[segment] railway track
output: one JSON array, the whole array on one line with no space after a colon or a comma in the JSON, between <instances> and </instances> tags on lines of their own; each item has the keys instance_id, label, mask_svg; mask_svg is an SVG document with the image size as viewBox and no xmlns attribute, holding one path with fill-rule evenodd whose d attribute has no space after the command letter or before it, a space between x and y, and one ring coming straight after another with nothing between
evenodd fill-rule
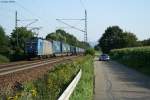
<instances>
[{"instance_id":1,"label":"railway track","mask_svg":"<svg viewBox=\"0 0 150 100\"><path fill-rule=\"evenodd\" d=\"M76 57L78 56L72 56L70 57L62 57L55 59L57 58L47 59L46 59L42 61L39 60L30 62L31 61L27 62L22 62L11 64L1 65L0 68L0 76L5 75L12 73L13 73L24 70L38 67L46 65L55 63L65 60L71 59Z\"/></svg>"},{"instance_id":2,"label":"railway track","mask_svg":"<svg viewBox=\"0 0 150 100\"><path fill-rule=\"evenodd\" d=\"M32 61L26 61L28 60L14 62L4 64L0 64L0 69L3 68L8 67L15 66L23 64L34 63L34 62L43 61L47 59L38 60L40 59L36 59ZM61 57L56 57L54 58L50 58L47 60L53 59L57 59Z\"/></svg>"}]
</instances>

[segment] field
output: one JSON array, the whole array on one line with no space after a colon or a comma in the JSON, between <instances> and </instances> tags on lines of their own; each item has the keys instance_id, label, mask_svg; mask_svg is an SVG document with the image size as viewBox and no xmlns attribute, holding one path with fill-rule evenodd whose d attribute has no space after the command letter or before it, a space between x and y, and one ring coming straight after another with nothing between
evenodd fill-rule
<instances>
[{"instance_id":1,"label":"field","mask_svg":"<svg viewBox=\"0 0 150 100\"><path fill-rule=\"evenodd\" d=\"M120 49L112 50L110 54L112 59L116 60L128 66L137 70L146 74L150 75L150 47L137 47L133 48L128 48Z\"/></svg>"}]
</instances>

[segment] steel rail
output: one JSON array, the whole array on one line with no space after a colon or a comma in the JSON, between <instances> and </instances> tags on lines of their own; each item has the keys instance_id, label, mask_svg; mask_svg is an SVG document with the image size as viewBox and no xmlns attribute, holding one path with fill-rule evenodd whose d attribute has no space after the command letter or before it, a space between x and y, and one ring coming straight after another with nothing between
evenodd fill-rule
<instances>
[{"instance_id":1,"label":"steel rail","mask_svg":"<svg viewBox=\"0 0 150 100\"><path fill-rule=\"evenodd\" d=\"M11 67L5 68L0 69L0 76L12 73L20 71L29 69L42 66L50 64L59 62L65 60L72 59L70 58L74 58L77 56L73 57L68 57L62 58L51 60L42 61L42 62L28 64L24 65Z\"/></svg>"}]
</instances>

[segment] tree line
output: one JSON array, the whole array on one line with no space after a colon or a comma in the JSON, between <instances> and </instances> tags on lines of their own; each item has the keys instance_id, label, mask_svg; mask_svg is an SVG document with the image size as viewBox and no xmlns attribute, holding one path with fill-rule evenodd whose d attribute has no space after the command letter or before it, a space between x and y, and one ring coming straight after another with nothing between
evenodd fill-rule
<instances>
[{"instance_id":1,"label":"tree line","mask_svg":"<svg viewBox=\"0 0 150 100\"><path fill-rule=\"evenodd\" d=\"M95 49L99 50L101 49L103 53L108 53L111 51L109 50L116 49L131 47L146 46L150 46L150 39L145 40L141 41L139 41L135 34L130 32L123 31L119 26L111 26L107 28L100 39L98 41L98 45L95 46Z\"/></svg>"},{"instance_id":2,"label":"tree line","mask_svg":"<svg viewBox=\"0 0 150 100\"><path fill-rule=\"evenodd\" d=\"M24 59L26 54L25 53L25 41L34 37L34 33L32 31L28 30L24 27L20 27L16 29L15 28L9 36L7 35L6 34L3 28L2 27L1 25L0 27L0 55L6 57L11 61L21 60ZM17 43L17 34L18 36L18 46Z\"/></svg>"},{"instance_id":3,"label":"tree line","mask_svg":"<svg viewBox=\"0 0 150 100\"><path fill-rule=\"evenodd\" d=\"M66 32L66 31L59 29L54 32L50 33L46 36L47 41L48 40L55 40L62 41L71 45L76 46L83 48L85 48L85 49L90 47L89 43L83 42L85 41L80 41L74 36L69 33Z\"/></svg>"},{"instance_id":4,"label":"tree line","mask_svg":"<svg viewBox=\"0 0 150 100\"><path fill-rule=\"evenodd\" d=\"M25 48L25 44L27 40L34 38L36 38L35 35L35 33L30 30L26 29L28 28L22 27L18 27L18 28L13 30L10 35L6 35L4 28L1 25L0 28L0 61L7 58L8 60L13 61L25 59L26 55ZM57 32L50 33L47 35L45 39L49 40L53 39L51 40L56 40L63 41L72 45L73 45L86 48L89 47L89 44L78 40L76 37L68 33L63 30L59 30L61 29L57 30L55 31ZM17 43L17 36L18 38L18 46Z\"/></svg>"}]
</instances>

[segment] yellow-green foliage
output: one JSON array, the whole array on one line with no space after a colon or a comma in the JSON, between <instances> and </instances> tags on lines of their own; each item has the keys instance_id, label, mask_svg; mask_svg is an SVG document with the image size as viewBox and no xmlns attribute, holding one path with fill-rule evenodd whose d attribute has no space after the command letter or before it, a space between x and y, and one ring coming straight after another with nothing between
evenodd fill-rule
<instances>
[{"instance_id":1,"label":"yellow-green foliage","mask_svg":"<svg viewBox=\"0 0 150 100\"><path fill-rule=\"evenodd\" d=\"M95 54L95 50L93 48L89 48L91 49L87 49L85 52L85 55L89 55L94 56Z\"/></svg>"},{"instance_id":2,"label":"yellow-green foliage","mask_svg":"<svg viewBox=\"0 0 150 100\"><path fill-rule=\"evenodd\" d=\"M24 90L22 91L14 91L16 92L11 95L6 97L7 99L8 100L30 100L35 99L35 98L37 95L37 91L33 83L31 82L32 83L28 83L24 85Z\"/></svg>"},{"instance_id":3,"label":"yellow-green foliage","mask_svg":"<svg viewBox=\"0 0 150 100\"><path fill-rule=\"evenodd\" d=\"M93 100L93 91L94 87L93 85L94 79L94 75L93 77L94 73L93 62L93 58L91 56L87 56L84 60L85 61L80 62L80 64L82 67L81 66L82 70L82 75L80 80L75 90L70 98L70 100Z\"/></svg>"},{"instance_id":4,"label":"yellow-green foliage","mask_svg":"<svg viewBox=\"0 0 150 100\"><path fill-rule=\"evenodd\" d=\"M150 74L150 47L135 47L133 48L128 48L120 49L112 50L110 54L112 59L114 59L120 61L120 62L125 64L129 66L130 67L132 67L144 73L149 74Z\"/></svg>"},{"instance_id":5,"label":"yellow-green foliage","mask_svg":"<svg viewBox=\"0 0 150 100\"><path fill-rule=\"evenodd\" d=\"M45 75L41 78L31 82L24 84L24 90L20 92L16 93L11 96L7 96L7 99L10 100L57 100L58 96L59 97L69 84L76 75L80 69L81 67L80 63L84 63L83 62L84 57L80 57L82 58L79 58L75 61L64 64L57 65L54 69L50 71Z\"/></svg>"},{"instance_id":6,"label":"yellow-green foliage","mask_svg":"<svg viewBox=\"0 0 150 100\"><path fill-rule=\"evenodd\" d=\"M35 99L42 100L56 100L62 93L72 80L75 75L76 75L79 70L79 65L74 63L70 63L66 64L63 64L59 65L52 71L51 71L42 78L34 82L35 86L37 90L37 98Z\"/></svg>"}]
</instances>

